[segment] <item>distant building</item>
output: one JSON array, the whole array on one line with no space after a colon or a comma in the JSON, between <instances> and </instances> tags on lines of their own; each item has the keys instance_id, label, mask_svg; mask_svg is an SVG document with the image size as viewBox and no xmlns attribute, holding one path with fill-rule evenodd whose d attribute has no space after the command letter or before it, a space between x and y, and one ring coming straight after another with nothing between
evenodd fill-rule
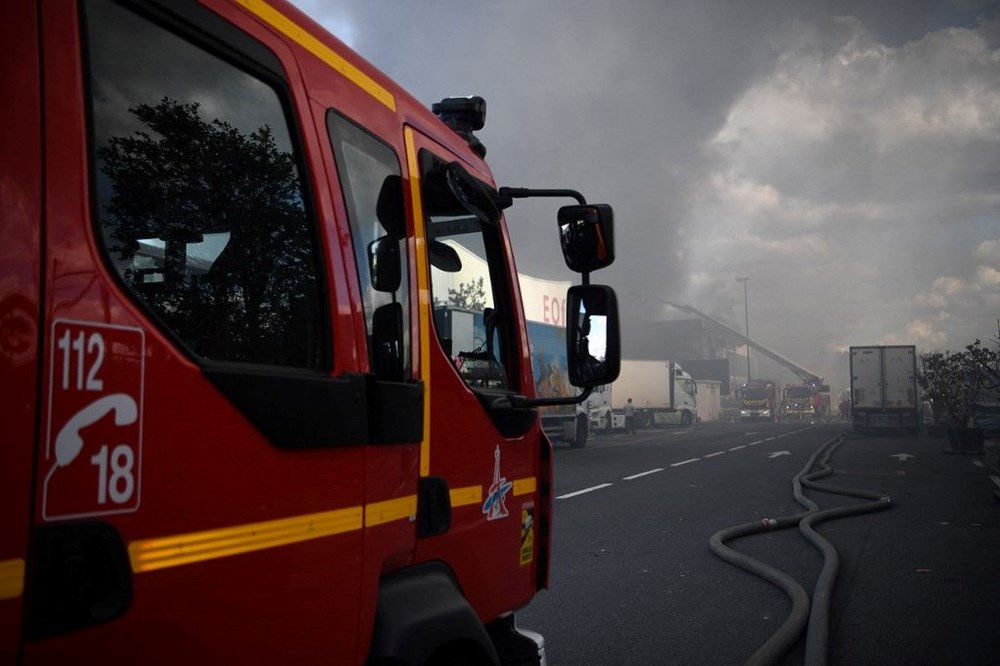
<instances>
[{"instance_id":1,"label":"distant building","mask_svg":"<svg viewBox=\"0 0 1000 666\"><path fill-rule=\"evenodd\" d=\"M720 382L721 395L730 395L732 386L738 386L746 381L746 352L741 340L702 319L683 319L667 321L622 321L622 358L644 360L668 359L677 361L696 380L714 380Z\"/></svg>"},{"instance_id":2,"label":"distant building","mask_svg":"<svg viewBox=\"0 0 1000 666\"><path fill-rule=\"evenodd\" d=\"M622 358L639 360L675 360L695 379L720 381L721 396L734 396L734 390L747 382L747 349L745 337L736 330L710 318L703 317L662 321L622 321ZM750 371L753 378L767 378L780 384L796 382L796 373L791 362L784 358L784 364L774 361L775 353L762 347L754 341L755 348L751 355Z\"/></svg>"}]
</instances>

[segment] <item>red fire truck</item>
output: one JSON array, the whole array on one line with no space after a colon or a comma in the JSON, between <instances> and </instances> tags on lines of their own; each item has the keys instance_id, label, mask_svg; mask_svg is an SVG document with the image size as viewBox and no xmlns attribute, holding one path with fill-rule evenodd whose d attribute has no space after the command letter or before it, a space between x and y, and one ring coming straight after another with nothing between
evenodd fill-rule
<instances>
[{"instance_id":1,"label":"red fire truck","mask_svg":"<svg viewBox=\"0 0 1000 666\"><path fill-rule=\"evenodd\" d=\"M783 419L795 421L811 421L824 418L828 415L830 402L829 391L829 386L822 383L821 379L817 378L800 384L790 384L785 386L782 392L781 415Z\"/></svg>"},{"instance_id":2,"label":"red fire truck","mask_svg":"<svg viewBox=\"0 0 1000 666\"><path fill-rule=\"evenodd\" d=\"M529 346L503 210L524 196L570 197L554 224L567 262L584 280L566 295L569 381L584 390L614 380L618 364L617 304L610 288L589 284L589 273L614 261L612 212L572 191L497 188L474 133L485 122L482 98L447 99L429 110L283 0L15 1L4 4L0 159L0 414L4 442L0 455L0 663L539 663L539 637L517 630L513 613L549 583L552 447L541 431L537 407L560 400L535 398ZM462 285L467 311L483 325L477 339L452 339L434 323L434 303L448 300L442 284ZM465 274L455 243L484 259L488 270Z\"/></svg>"},{"instance_id":3,"label":"red fire truck","mask_svg":"<svg viewBox=\"0 0 1000 666\"><path fill-rule=\"evenodd\" d=\"M777 422L779 418L778 402L775 385L773 381L755 379L748 382L740 388L740 411L741 421L747 422L752 421L768 421Z\"/></svg>"}]
</instances>

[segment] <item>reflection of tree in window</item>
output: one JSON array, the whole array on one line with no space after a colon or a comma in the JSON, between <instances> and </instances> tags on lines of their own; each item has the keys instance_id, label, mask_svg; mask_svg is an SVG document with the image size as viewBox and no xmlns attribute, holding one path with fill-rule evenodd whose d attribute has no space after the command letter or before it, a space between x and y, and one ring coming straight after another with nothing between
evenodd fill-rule
<instances>
[{"instance_id":1,"label":"reflection of tree in window","mask_svg":"<svg viewBox=\"0 0 1000 666\"><path fill-rule=\"evenodd\" d=\"M447 304L437 300L436 305L449 305L460 308L481 312L483 311L487 303L484 285L485 282L483 276L468 282L460 282L455 289L448 288L448 297Z\"/></svg>"},{"instance_id":2,"label":"reflection of tree in window","mask_svg":"<svg viewBox=\"0 0 1000 666\"><path fill-rule=\"evenodd\" d=\"M183 104L165 97L156 104L138 104L128 109L143 126L130 135L112 137L96 150L100 168L113 186L100 211L105 242L124 278L175 333L199 355L214 359L312 367L320 365L317 279L313 248L294 155L278 150L272 129L266 125L246 134L220 119L205 120L197 103Z\"/></svg>"}]
</instances>

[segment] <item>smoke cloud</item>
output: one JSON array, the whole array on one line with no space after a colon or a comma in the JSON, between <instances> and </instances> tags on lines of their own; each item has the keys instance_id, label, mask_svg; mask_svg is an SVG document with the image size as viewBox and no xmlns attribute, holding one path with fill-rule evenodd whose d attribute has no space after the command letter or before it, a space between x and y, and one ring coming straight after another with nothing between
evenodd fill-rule
<instances>
[{"instance_id":1,"label":"smoke cloud","mask_svg":"<svg viewBox=\"0 0 1000 666\"><path fill-rule=\"evenodd\" d=\"M828 379L835 390L847 384L846 349L853 344L916 344L921 351L962 347L973 339L996 336L1000 299L1000 17L996 2L765 0L753 3L694 0L609 3L436 0L425 2L349 0L335 4L302 0L295 3L428 105L450 95L481 94L488 102L487 127L479 134L500 185L574 189L615 207L618 262L593 278L616 287L625 317L654 320L680 315L657 299L685 303L743 329L743 287L735 278L748 276L751 337ZM520 271L545 278L570 279L558 253L554 202L517 204L507 212Z\"/></svg>"}]
</instances>

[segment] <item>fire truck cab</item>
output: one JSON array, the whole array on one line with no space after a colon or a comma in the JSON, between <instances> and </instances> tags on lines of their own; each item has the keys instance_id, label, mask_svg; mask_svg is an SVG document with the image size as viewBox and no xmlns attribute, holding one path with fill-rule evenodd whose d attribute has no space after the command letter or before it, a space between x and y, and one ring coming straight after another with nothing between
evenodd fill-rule
<instances>
[{"instance_id":1,"label":"fire truck cab","mask_svg":"<svg viewBox=\"0 0 1000 666\"><path fill-rule=\"evenodd\" d=\"M740 388L739 396L740 402L740 416L742 422L757 421L767 421L778 422L779 414L776 388L774 382L767 380L751 380Z\"/></svg>"},{"instance_id":2,"label":"fire truck cab","mask_svg":"<svg viewBox=\"0 0 1000 666\"><path fill-rule=\"evenodd\" d=\"M539 637L517 630L513 613L549 583L552 447L540 429L528 342L504 210L524 196L569 196L551 226L569 267L584 276L567 296L567 341L571 382L584 390L614 380L618 370L618 318L614 291L589 282L589 274L614 260L612 211L572 191L497 188L474 133L486 119L480 98L447 99L430 111L284 0L12 1L4 7L0 154L0 414L5 440L0 456L0 663L66 663L83 657L96 663L540 663ZM457 297L444 284L459 284L478 327L469 339L454 339L434 325L434 305ZM485 270L461 265L456 245L476 254Z\"/></svg>"}]
</instances>

